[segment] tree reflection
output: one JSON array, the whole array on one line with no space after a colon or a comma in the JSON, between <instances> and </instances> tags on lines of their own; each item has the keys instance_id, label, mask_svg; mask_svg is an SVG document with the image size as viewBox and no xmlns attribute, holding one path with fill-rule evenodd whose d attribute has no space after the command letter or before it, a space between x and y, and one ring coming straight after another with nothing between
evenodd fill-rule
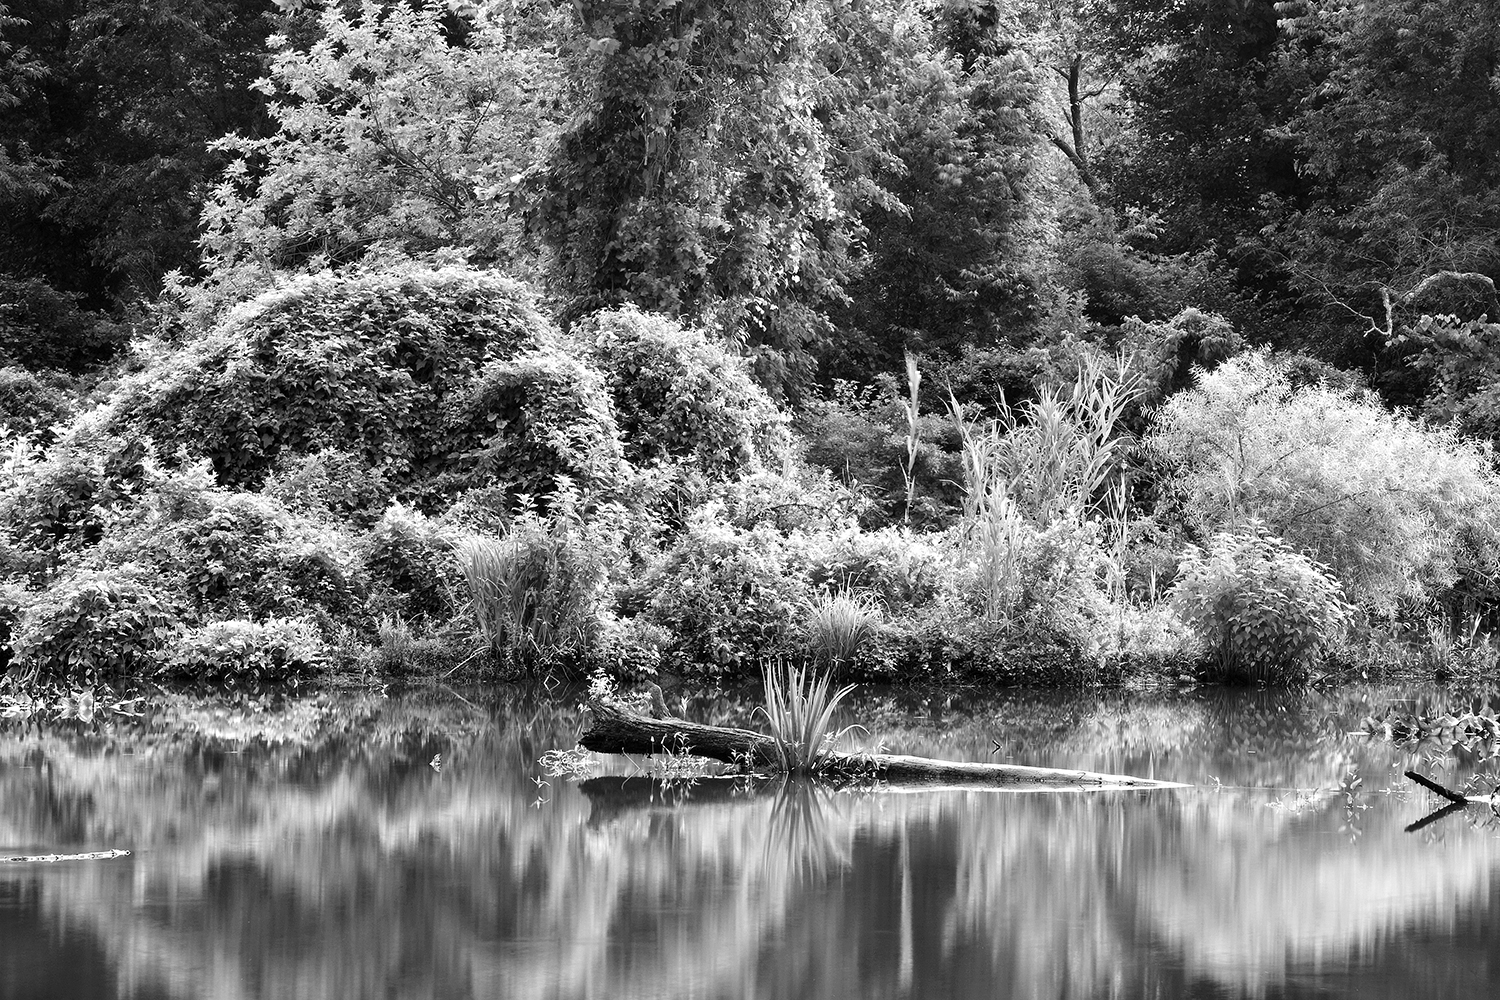
<instances>
[{"instance_id":1,"label":"tree reflection","mask_svg":"<svg viewBox=\"0 0 1500 1000\"><path fill-rule=\"evenodd\" d=\"M1096 699L1038 712L1034 731L1009 707L1007 732L1049 763L1127 771L1154 759L1160 778L1224 773L1223 790L1032 794L988 791L832 790L801 782L710 776L684 783L621 771L575 784L557 777L536 809L537 755L574 740L576 712L538 698L469 705L435 696L235 713L205 704L162 707L138 724L0 732L0 845L53 850L130 847L131 859L10 871L38 919L91 934L125 996L152 990L192 997L815 997L982 996L1115 997L1190 995L1206 982L1223 994L1382 995L1445 962L1440 979L1460 992L1485 996L1500 914L1500 840L1481 824L1447 819L1440 842L1402 832L1428 805L1400 781L1396 749L1325 739L1329 711L1358 715L1358 693L1348 703L1288 713L1285 701L1255 699L1238 715L1230 698L1141 704ZM949 742L931 725L921 730L930 747L901 743L894 712L883 725L893 746L981 758L989 751L984 711L947 703ZM1345 833L1351 800L1359 804L1360 837Z\"/></svg>"}]
</instances>

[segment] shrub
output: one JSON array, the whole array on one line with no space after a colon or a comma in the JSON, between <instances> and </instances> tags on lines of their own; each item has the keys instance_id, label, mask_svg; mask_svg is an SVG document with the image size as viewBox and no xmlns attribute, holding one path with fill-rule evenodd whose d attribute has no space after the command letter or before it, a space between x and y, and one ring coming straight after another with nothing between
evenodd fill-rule
<instances>
[{"instance_id":1,"label":"shrub","mask_svg":"<svg viewBox=\"0 0 1500 1000\"><path fill-rule=\"evenodd\" d=\"M799 568L789 556L787 541L768 525L745 531L716 521L714 508L695 513L671 550L642 582L642 589L652 597L645 613L648 621L666 628L675 639L669 655L684 668L717 672L738 669L794 651L795 627L812 594Z\"/></svg>"},{"instance_id":2,"label":"shrub","mask_svg":"<svg viewBox=\"0 0 1500 1000\"><path fill-rule=\"evenodd\" d=\"M518 518L504 538L469 537L458 542L457 554L471 600L475 622L490 651L506 666L533 666L580 658L592 648L599 628L598 593L604 571L594 556L557 525L529 515Z\"/></svg>"},{"instance_id":3,"label":"shrub","mask_svg":"<svg viewBox=\"0 0 1500 1000\"><path fill-rule=\"evenodd\" d=\"M1227 319L1216 314L1189 307L1164 322L1146 322L1135 317L1126 318L1121 330L1121 349L1130 360L1130 368L1141 376L1143 400L1153 403L1188 385L1194 367L1211 368L1242 350L1242 340Z\"/></svg>"},{"instance_id":4,"label":"shrub","mask_svg":"<svg viewBox=\"0 0 1500 1000\"><path fill-rule=\"evenodd\" d=\"M151 567L163 584L181 592L184 605L203 618L293 616L319 612L343 618L362 610L364 589L350 545L331 526L294 514L276 500L255 494L239 493L214 487L206 469L199 467L171 475L147 495L132 517L114 527L93 558L105 563L135 560Z\"/></svg>"},{"instance_id":5,"label":"shrub","mask_svg":"<svg viewBox=\"0 0 1500 1000\"><path fill-rule=\"evenodd\" d=\"M1343 602L1340 585L1316 563L1255 524L1241 531L1216 533L1205 548L1189 548L1170 599L1182 618L1201 638L1216 673L1226 678L1254 682L1276 682L1294 678L1314 666L1347 623L1350 607Z\"/></svg>"},{"instance_id":6,"label":"shrub","mask_svg":"<svg viewBox=\"0 0 1500 1000\"><path fill-rule=\"evenodd\" d=\"M656 676L663 657L663 652L672 644L672 636L666 630L639 617L629 618L616 618L611 616L603 622L596 652L596 660L609 674L621 678L646 678Z\"/></svg>"},{"instance_id":7,"label":"shrub","mask_svg":"<svg viewBox=\"0 0 1500 1000\"><path fill-rule=\"evenodd\" d=\"M157 474L150 443L137 437L123 437L100 431L95 421L82 420L69 427L44 453L31 448L25 440L12 440L9 459L0 469L0 536L12 552L11 571L38 578L98 544L110 523L128 514L147 482Z\"/></svg>"},{"instance_id":8,"label":"shrub","mask_svg":"<svg viewBox=\"0 0 1500 1000\"><path fill-rule=\"evenodd\" d=\"M154 671L162 650L179 621L169 597L153 586L148 576L138 566L128 564L104 570L75 570L58 579L44 591L26 594L13 628L11 646L23 680L62 680L87 686L120 677Z\"/></svg>"},{"instance_id":9,"label":"shrub","mask_svg":"<svg viewBox=\"0 0 1500 1000\"><path fill-rule=\"evenodd\" d=\"M9 431L21 434L41 432L50 438L49 429L55 424L64 420L72 411L72 402L60 379L48 378L16 367L0 367L0 431Z\"/></svg>"},{"instance_id":10,"label":"shrub","mask_svg":"<svg viewBox=\"0 0 1500 1000\"><path fill-rule=\"evenodd\" d=\"M162 671L181 678L232 684L241 683L296 682L327 667L329 652L313 623L303 618L273 618L260 622L241 620L216 621L194 628L180 630L172 636L163 656Z\"/></svg>"},{"instance_id":11,"label":"shrub","mask_svg":"<svg viewBox=\"0 0 1500 1000\"><path fill-rule=\"evenodd\" d=\"M473 464L457 477L467 486L489 484L534 497L550 493L558 477L567 477L582 488L608 488L617 485L623 473L621 447L607 392L598 373L560 348L547 347L488 365L471 392L458 406L453 418L462 438L476 440L478 446L464 456Z\"/></svg>"},{"instance_id":12,"label":"shrub","mask_svg":"<svg viewBox=\"0 0 1500 1000\"><path fill-rule=\"evenodd\" d=\"M446 621L456 613L454 590L461 575L452 540L442 528L415 510L396 504L387 509L378 522L356 542L356 549L372 588L372 603L378 611L397 614L406 619L427 619L433 622Z\"/></svg>"},{"instance_id":13,"label":"shrub","mask_svg":"<svg viewBox=\"0 0 1500 1000\"><path fill-rule=\"evenodd\" d=\"M809 582L815 587L867 591L893 611L931 602L953 578L955 567L952 555L928 536L916 534L905 528L890 527L869 531L850 529L806 535L800 539Z\"/></svg>"},{"instance_id":14,"label":"shrub","mask_svg":"<svg viewBox=\"0 0 1500 1000\"><path fill-rule=\"evenodd\" d=\"M1354 601L1380 613L1395 613L1402 602L1436 596L1462 578L1488 579L1500 562L1500 483L1486 449L1384 409L1373 396L1320 384L1294 385L1278 362L1264 353L1242 355L1199 377L1197 388L1173 395L1162 408L1146 444L1171 464L1173 485L1185 498L1188 516L1203 535L1261 520L1269 530L1331 569Z\"/></svg>"},{"instance_id":15,"label":"shrub","mask_svg":"<svg viewBox=\"0 0 1500 1000\"><path fill-rule=\"evenodd\" d=\"M366 466L360 457L346 452L328 450L308 455L284 456L259 492L278 501L299 514L334 519L366 528L377 520L391 502L395 491L380 470Z\"/></svg>"},{"instance_id":16,"label":"shrub","mask_svg":"<svg viewBox=\"0 0 1500 1000\"><path fill-rule=\"evenodd\" d=\"M741 472L783 459L789 443L783 419L773 402L749 375L746 363L711 341L699 330L684 328L674 320L628 307L592 315L575 329L575 336L587 346L590 359L604 375L628 458L639 465L670 459L689 461L705 471L723 475Z\"/></svg>"},{"instance_id":17,"label":"shrub","mask_svg":"<svg viewBox=\"0 0 1500 1000\"><path fill-rule=\"evenodd\" d=\"M145 370L125 381L110 403L120 425L143 429L170 455L179 448L210 459L222 483L258 486L285 453L304 455L329 450L348 452L401 488L423 480L450 461L451 431L442 421L446 401L469 394L483 365L550 342L556 335L521 284L487 273L454 266L432 269L411 266L400 270L301 277L232 311L208 336L179 349L160 348L147 356Z\"/></svg>"}]
</instances>

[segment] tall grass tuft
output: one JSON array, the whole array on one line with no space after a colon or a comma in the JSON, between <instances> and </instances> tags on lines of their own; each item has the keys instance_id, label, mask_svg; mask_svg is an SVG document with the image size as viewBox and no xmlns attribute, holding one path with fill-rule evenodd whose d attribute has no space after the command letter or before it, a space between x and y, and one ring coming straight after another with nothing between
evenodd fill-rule
<instances>
[{"instance_id":1,"label":"tall grass tuft","mask_svg":"<svg viewBox=\"0 0 1500 1000\"><path fill-rule=\"evenodd\" d=\"M1075 383L1066 390L1048 386L1020 412L1003 403L999 417L979 426L966 420L957 401L950 395L949 408L962 440L966 487L972 499L1003 489L1035 525L1044 526L1067 515L1101 511L1102 491L1117 472L1126 440L1119 433L1125 410L1141 392L1141 379L1128 371L1122 359L1112 367L1089 356L1081 364Z\"/></svg>"},{"instance_id":2,"label":"tall grass tuft","mask_svg":"<svg viewBox=\"0 0 1500 1000\"><path fill-rule=\"evenodd\" d=\"M524 520L517 523L503 538L472 537L460 541L455 548L464 574L477 628L491 651L506 665L527 665L551 659L579 643L591 622L589 572L568 540L539 525Z\"/></svg>"},{"instance_id":3,"label":"tall grass tuft","mask_svg":"<svg viewBox=\"0 0 1500 1000\"><path fill-rule=\"evenodd\" d=\"M764 676L766 705L758 710L766 717L775 743L780 769L788 773L815 773L824 767L840 738L856 727L850 726L836 732L832 730L832 719L839 702L853 690L852 684L830 692L831 675L786 663L766 665Z\"/></svg>"},{"instance_id":4,"label":"tall grass tuft","mask_svg":"<svg viewBox=\"0 0 1500 1000\"><path fill-rule=\"evenodd\" d=\"M860 647L878 631L882 618L881 608L874 598L844 589L834 592L823 591L813 602L809 610L808 639L815 660L835 673L842 667L853 662Z\"/></svg>"}]
</instances>

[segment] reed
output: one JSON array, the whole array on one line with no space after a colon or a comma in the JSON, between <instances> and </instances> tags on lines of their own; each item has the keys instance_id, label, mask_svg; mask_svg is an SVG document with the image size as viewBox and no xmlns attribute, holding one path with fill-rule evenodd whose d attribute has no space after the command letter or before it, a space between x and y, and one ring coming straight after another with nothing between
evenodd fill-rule
<instances>
[{"instance_id":1,"label":"reed","mask_svg":"<svg viewBox=\"0 0 1500 1000\"><path fill-rule=\"evenodd\" d=\"M808 620L808 640L815 660L835 673L843 666L853 662L861 646L877 633L883 617L880 606L874 598L845 589L834 592L823 592L810 606Z\"/></svg>"},{"instance_id":2,"label":"reed","mask_svg":"<svg viewBox=\"0 0 1500 1000\"><path fill-rule=\"evenodd\" d=\"M586 586L566 539L555 537L540 527L520 524L501 539L474 536L458 542L456 550L472 606L475 623L488 648L505 663L526 663L548 658L567 645L586 617Z\"/></svg>"},{"instance_id":3,"label":"reed","mask_svg":"<svg viewBox=\"0 0 1500 1000\"><path fill-rule=\"evenodd\" d=\"M838 705L854 688L851 684L831 692L831 675L787 663L766 665L764 675L766 705L757 710L766 717L776 748L780 769L788 774L817 773L826 765L839 739L858 726L849 726L835 732L832 727L834 713Z\"/></svg>"}]
</instances>

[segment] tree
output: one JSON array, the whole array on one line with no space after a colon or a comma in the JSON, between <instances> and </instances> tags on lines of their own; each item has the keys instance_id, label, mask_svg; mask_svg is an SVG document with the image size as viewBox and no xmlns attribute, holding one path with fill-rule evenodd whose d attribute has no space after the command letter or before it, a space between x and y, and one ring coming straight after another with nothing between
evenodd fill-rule
<instances>
[{"instance_id":1,"label":"tree","mask_svg":"<svg viewBox=\"0 0 1500 1000\"><path fill-rule=\"evenodd\" d=\"M848 285L849 303L834 310L844 334L829 360L830 373L850 376L899 367L905 350L956 352L964 344L996 342L1028 331L1040 297L1038 202L1033 174L1038 144L1031 125L1037 83L1029 61L1016 43L1019 27L994 3L952 3L931 12L910 2L842 7L819 54L829 76L826 104L833 149L832 182L860 223L863 267Z\"/></svg>"},{"instance_id":2,"label":"tree","mask_svg":"<svg viewBox=\"0 0 1500 1000\"><path fill-rule=\"evenodd\" d=\"M255 77L271 6L264 0L39 0L28 5L26 25L12 19L1 29L14 47L6 58L9 100L0 100L0 131L12 162L21 148L32 169L27 183L0 184L0 271L19 278L41 278L65 294L80 294L91 308L106 308L155 291L165 270L195 266L198 209L206 178L218 166L208 140L233 129L255 130L262 101L245 86ZM14 85L18 65L25 85Z\"/></svg>"},{"instance_id":3,"label":"tree","mask_svg":"<svg viewBox=\"0 0 1500 1000\"><path fill-rule=\"evenodd\" d=\"M628 303L695 322L754 353L764 381L780 387L804 383L810 374L810 348L831 333L821 307L841 297L850 266L851 230L825 173L830 144L818 116L813 44L822 27L819 7L808 2L772 3L767 0L584 0L574 6L572 29L582 41L572 48L570 63L581 106L547 161L532 172L529 226L549 252L549 271L567 322L600 309Z\"/></svg>"},{"instance_id":4,"label":"tree","mask_svg":"<svg viewBox=\"0 0 1500 1000\"><path fill-rule=\"evenodd\" d=\"M272 56L268 74L254 85L268 100L276 132L263 138L231 134L213 145L234 157L203 208L205 261L217 271L318 268L357 261L374 245L413 255L447 247L468 249L477 263L514 262L519 228L509 206L517 177L538 158L558 119L560 75L555 57L540 46L532 26L511 5L488 0L477 5L414 7L364 0L353 13L337 3L323 7L304 41L285 31L269 38Z\"/></svg>"},{"instance_id":5,"label":"tree","mask_svg":"<svg viewBox=\"0 0 1500 1000\"><path fill-rule=\"evenodd\" d=\"M1373 335L1369 348L1377 350L1420 314L1455 312L1473 319L1492 308L1500 263L1500 97L1493 71L1500 54L1500 10L1484 0L1370 0L1299 0L1286 6L1280 57L1302 96L1284 134L1296 143L1300 171L1312 184L1307 199L1278 201L1266 241L1314 304L1351 323L1351 333Z\"/></svg>"}]
</instances>

